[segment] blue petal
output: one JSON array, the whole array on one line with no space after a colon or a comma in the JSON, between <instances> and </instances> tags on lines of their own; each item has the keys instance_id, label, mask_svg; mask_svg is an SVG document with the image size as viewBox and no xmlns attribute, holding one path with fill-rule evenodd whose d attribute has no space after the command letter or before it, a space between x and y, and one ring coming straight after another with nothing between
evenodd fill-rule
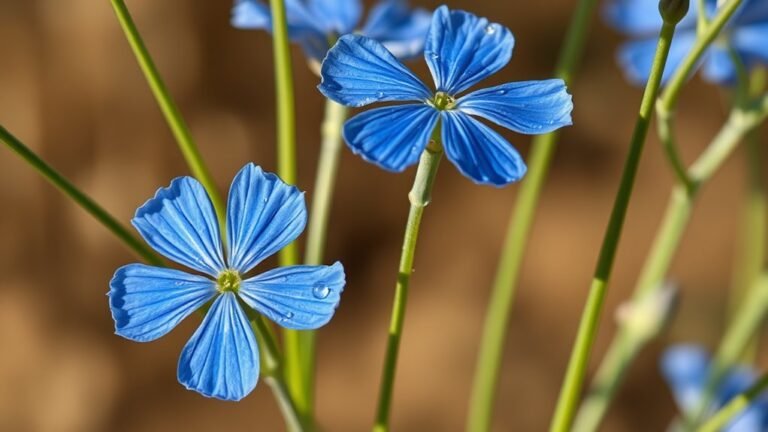
<instances>
[{"instance_id":1,"label":"blue petal","mask_svg":"<svg viewBox=\"0 0 768 432\"><path fill-rule=\"evenodd\" d=\"M318 328L330 321L340 301L340 296L345 284L345 276L343 266L338 262L330 266L296 266L277 268L242 282L239 294L242 300L254 309L283 327L292 329L305 330Z\"/></svg>"},{"instance_id":2,"label":"blue petal","mask_svg":"<svg viewBox=\"0 0 768 432\"><path fill-rule=\"evenodd\" d=\"M216 294L215 282L207 278L171 269L153 267L141 264L131 264L118 269L110 283L109 300L117 334L128 339L141 342L154 340L166 334L187 316L201 307Z\"/></svg>"},{"instance_id":3,"label":"blue petal","mask_svg":"<svg viewBox=\"0 0 768 432\"><path fill-rule=\"evenodd\" d=\"M406 0L381 0L372 8L367 21L361 32L366 36L382 42L387 49L398 58L410 58L422 53L427 33L431 24L432 14L427 10L420 8L410 10Z\"/></svg>"},{"instance_id":4,"label":"blue petal","mask_svg":"<svg viewBox=\"0 0 768 432\"><path fill-rule=\"evenodd\" d=\"M437 89L455 95L496 72L506 65L511 58L514 42L513 34L505 27L463 11L451 11L445 6L441 6L434 12L431 27L427 36L425 51L425 58L432 74Z\"/></svg>"},{"instance_id":5,"label":"blue petal","mask_svg":"<svg viewBox=\"0 0 768 432\"><path fill-rule=\"evenodd\" d=\"M307 218L304 196L297 188L286 184L274 174L264 172L261 168L249 162L235 177L230 188L227 212L227 228L229 251L229 266L245 274L264 259L275 253L293 241L303 232Z\"/></svg>"},{"instance_id":6,"label":"blue petal","mask_svg":"<svg viewBox=\"0 0 768 432\"><path fill-rule=\"evenodd\" d=\"M360 0L347 0L343 1L337 0L310 0L308 4L310 9L317 20L317 25L321 26L329 34L333 33L343 35L353 32L360 20L362 13L362 4Z\"/></svg>"},{"instance_id":7,"label":"blue petal","mask_svg":"<svg viewBox=\"0 0 768 432\"><path fill-rule=\"evenodd\" d=\"M217 218L210 200L203 186L196 180L190 177L180 177L173 180L169 187L159 189L153 197L137 210L132 223L149 245L167 258L196 270L214 276L225 268L221 250L221 241Z\"/></svg>"},{"instance_id":8,"label":"blue petal","mask_svg":"<svg viewBox=\"0 0 768 432\"><path fill-rule=\"evenodd\" d=\"M372 39L356 35L346 35L341 37L325 58L321 71L321 84L317 87L325 96L344 105L358 107L376 102L391 101L423 101L431 98L431 93L421 81L417 78L380 43Z\"/></svg>"},{"instance_id":9,"label":"blue petal","mask_svg":"<svg viewBox=\"0 0 768 432\"><path fill-rule=\"evenodd\" d=\"M719 84L732 84L736 82L737 74L734 64L728 49L720 46L711 46L708 51L703 63L702 76L707 80Z\"/></svg>"},{"instance_id":10,"label":"blue petal","mask_svg":"<svg viewBox=\"0 0 768 432\"><path fill-rule=\"evenodd\" d=\"M177 378L187 389L196 391L205 396L225 400L238 401L250 393L256 387L259 371L259 354L256 340L247 317L238 303L236 295L231 292L225 292L216 299L201 324L183 349L179 360Z\"/></svg>"},{"instance_id":11,"label":"blue petal","mask_svg":"<svg viewBox=\"0 0 768 432\"><path fill-rule=\"evenodd\" d=\"M768 63L768 21L763 23L740 27L734 30L731 39L732 44L737 51L745 57L745 61L749 67L756 63L760 63L764 64ZM768 3L766 3L766 9L768 9Z\"/></svg>"},{"instance_id":12,"label":"blue petal","mask_svg":"<svg viewBox=\"0 0 768 432\"><path fill-rule=\"evenodd\" d=\"M271 15L269 6L261 1L255 0L236 0L231 13L231 25L237 28L246 29L256 29L271 30Z\"/></svg>"},{"instance_id":13,"label":"blue petal","mask_svg":"<svg viewBox=\"0 0 768 432\"><path fill-rule=\"evenodd\" d=\"M457 103L457 108L466 113L481 116L499 125L520 133L531 134L538 134L550 132L559 128L572 124L571 113L573 107L571 95L568 94L564 81L556 79L541 81L530 81L510 83L473 92L459 99Z\"/></svg>"},{"instance_id":14,"label":"blue petal","mask_svg":"<svg viewBox=\"0 0 768 432\"><path fill-rule=\"evenodd\" d=\"M244 29L257 29L272 32L272 23L270 7L267 3L261 0L236 0L235 4L232 10L231 25L237 28ZM318 26L318 20L305 5L302 0L285 0L286 18L288 28L289 36L292 40L300 40L309 35L315 35L323 32Z\"/></svg>"},{"instance_id":15,"label":"blue petal","mask_svg":"<svg viewBox=\"0 0 768 432\"><path fill-rule=\"evenodd\" d=\"M710 361L708 353L698 346L688 345L678 345L665 350L661 360L661 370L664 377L671 389L674 397L680 409L684 414L688 414L697 409L700 402L709 371Z\"/></svg>"},{"instance_id":16,"label":"blue petal","mask_svg":"<svg viewBox=\"0 0 768 432\"><path fill-rule=\"evenodd\" d=\"M602 12L606 21L616 29L627 34L637 36L658 36L663 23L659 10L659 0L610 0ZM690 1L689 10L686 16L677 26L678 30L695 28L698 5L698 0ZM705 0L714 7L714 2L710 0Z\"/></svg>"},{"instance_id":17,"label":"blue petal","mask_svg":"<svg viewBox=\"0 0 768 432\"><path fill-rule=\"evenodd\" d=\"M447 156L465 176L479 184L487 184L500 187L519 180L524 176L526 169L524 161L515 149L500 135L482 123L466 114L454 111L443 111L442 116L442 135L444 148Z\"/></svg>"},{"instance_id":18,"label":"blue petal","mask_svg":"<svg viewBox=\"0 0 768 432\"><path fill-rule=\"evenodd\" d=\"M427 145L438 118L438 112L430 106L423 104L410 104L406 105L382 107L363 112L348 120L345 124L343 134L346 141L353 152L362 156L365 160L373 163L389 171L399 172L418 161L419 156Z\"/></svg>"},{"instance_id":19,"label":"blue petal","mask_svg":"<svg viewBox=\"0 0 768 432\"><path fill-rule=\"evenodd\" d=\"M620 47L618 59L628 80L632 83L640 86L645 85L649 77L658 41L657 39L643 39L626 43ZM675 36L672 43L665 68L662 78L664 84L672 75L695 43L696 35L695 31L679 31Z\"/></svg>"},{"instance_id":20,"label":"blue petal","mask_svg":"<svg viewBox=\"0 0 768 432\"><path fill-rule=\"evenodd\" d=\"M768 3L764 0L745 0L737 12L732 20L735 26L745 26L757 23L768 21Z\"/></svg>"},{"instance_id":21,"label":"blue petal","mask_svg":"<svg viewBox=\"0 0 768 432\"><path fill-rule=\"evenodd\" d=\"M757 376L752 370L745 367L737 367L730 370L725 376L716 396L715 405L719 407L723 406L733 398L749 389L756 380ZM767 402L764 397L755 399L747 409L742 412L729 423L724 430L728 432L747 432L751 431L758 432L764 430L763 426L768 416L768 407Z\"/></svg>"}]
</instances>

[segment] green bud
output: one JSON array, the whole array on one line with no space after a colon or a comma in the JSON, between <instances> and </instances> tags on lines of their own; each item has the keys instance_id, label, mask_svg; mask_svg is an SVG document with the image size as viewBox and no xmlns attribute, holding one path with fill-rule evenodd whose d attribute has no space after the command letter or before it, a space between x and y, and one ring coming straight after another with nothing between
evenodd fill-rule
<instances>
[{"instance_id":1,"label":"green bud","mask_svg":"<svg viewBox=\"0 0 768 432\"><path fill-rule=\"evenodd\" d=\"M659 11L664 21L669 24L677 24L685 17L689 10L689 0L660 0L659 5Z\"/></svg>"}]
</instances>

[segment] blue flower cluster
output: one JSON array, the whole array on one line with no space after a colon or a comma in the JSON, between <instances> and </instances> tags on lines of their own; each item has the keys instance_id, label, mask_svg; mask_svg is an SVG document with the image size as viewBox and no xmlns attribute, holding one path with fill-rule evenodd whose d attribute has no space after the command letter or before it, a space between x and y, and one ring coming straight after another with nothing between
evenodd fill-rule
<instances>
[{"instance_id":1,"label":"blue flower cluster","mask_svg":"<svg viewBox=\"0 0 768 432\"><path fill-rule=\"evenodd\" d=\"M361 107L377 102L408 102L401 105L388 106L364 112L349 120L344 126L344 138L353 152L387 170L398 172L415 163L427 145L440 119L442 142L447 156L463 174L477 183L502 186L521 179L527 170L523 159L503 137L473 116L477 116L519 133L534 134L546 133L571 124L572 101L562 80L529 81L505 84L460 95L464 91L503 68L511 58L514 41L512 33L505 27L463 11L452 11L443 5L435 11L426 41L424 55L434 80L436 91L432 91L404 66L379 42L363 35L348 35L341 37L322 63L320 91L327 97L346 106Z\"/></svg>"},{"instance_id":2,"label":"blue flower cluster","mask_svg":"<svg viewBox=\"0 0 768 432\"><path fill-rule=\"evenodd\" d=\"M223 248L218 222L211 202L202 185L190 177L179 177L138 209L132 223L149 245L162 255L199 273L195 274L172 269L132 263L117 270L110 284L109 299L117 334L131 340L145 342L161 338L188 316L212 301L203 321L182 351L178 366L178 380L185 386L206 396L227 400L239 400L251 392L256 385L259 373L259 353L256 340L248 319L245 307L251 308L284 327L294 329L315 329L329 322L338 304L345 282L344 270L340 262L330 266L295 266L279 268L248 278L244 277L258 264L297 238L305 227L307 216L303 194L271 174L267 174L252 164L244 167L233 180L228 198L226 228L227 242Z\"/></svg>"},{"instance_id":3,"label":"blue flower cluster","mask_svg":"<svg viewBox=\"0 0 768 432\"><path fill-rule=\"evenodd\" d=\"M733 60L735 55L745 67L750 68L757 64L768 64L768 0L746 0L723 31L717 41L709 47L701 62L702 74L706 80L719 84L734 84L737 77L737 66ZM658 0L611 0L605 10L605 18L613 27L633 38L619 49L618 59L628 79L635 84L644 85L649 76L657 43L657 38L662 25L662 19L658 10ZM679 24L670 51L663 77L664 81L668 80L692 48L696 40L697 28L698 1L690 1L691 6L687 15ZM706 16L712 18L717 10L717 0L705 0Z\"/></svg>"},{"instance_id":4,"label":"blue flower cluster","mask_svg":"<svg viewBox=\"0 0 768 432\"><path fill-rule=\"evenodd\" d=\"M309 58L321 62L329 48L329 42L342 35L349 34L356 31L360 23L363 6L361 0L285 0L289 38L300 44ZM424 38L431 21L431 14L423 9L410 10L405 0L380 0L370 11L367 21L359 28L360 33L381 42L399 58L413 57L421 53L424 43ZM237 0L232 12L232 26L243 29L260 29L270 31L272 27L271 14L267 2L260 0Z\"/></svg>"},{"instance_id":5,"label":"blue flower cluster","mask_svg":"<svg viewBox=\"0 0 768 432\"><path fill-rule=\"evenodd\" d=\"M685 415L693 415L700 407L710 373L711 361L708 353L702 347L691 345L678 345L670 348L663 354L661 361L662 372L671 389L676 402L681 412ZM746 391L756 381L757 377L753 370L743 367L736 367L729 371L715 392L711 406L707 407L709 413L713 413L726 404L734 397ZM724 428L723 432L760 432L768 430L768 395L764 394L755 401Z\"/></svg>"}]
</instances>

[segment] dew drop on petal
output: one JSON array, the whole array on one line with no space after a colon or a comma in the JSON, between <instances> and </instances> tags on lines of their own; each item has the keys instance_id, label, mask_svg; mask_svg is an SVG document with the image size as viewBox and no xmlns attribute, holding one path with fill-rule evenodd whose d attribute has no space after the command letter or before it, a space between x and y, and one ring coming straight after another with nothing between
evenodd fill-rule
<instances>
[{"instance_id":1,"label":"dew drop on petal","mask_svg":"<svg viewBox=\"0 0 768 432\"><path fill-rule=\"evenodd\" d=\"M496 28L495 24L490 24L485 27L485 33L489 35L491 35L495 33L496 32Z\"/></svg>"},{"instance_id":2,"label":"dew drop on petal","mask_svg":"<svg viewBox=\"0 0 768 432\"><path fill-rule=\"evenodd\" d=\"M313 289L313 294L316 298L320 299L324 299L328 297L331 291L329 287L325 286L315 286Z\"/></svg>"},{"instance_id":3,"label":"dew drop on petal","mask_svg":"<svg viewBox=\"0 0 768 432\"><path fill-rule=\"evenodd\" d=\"M436 52L431 52L430 55L431 58L435 60L439 59L439 54L435 53Z\"/></svg>"},{"instance_id":4,"label":"dew drop on petal","mask_svg":"<svg viewBox=\"0 0 768 432\"><path fill-rule=\"evenodd\" d=\"M378 91L376 95L377 97L377 98L381 99L384 98L385 95L383 91Z\"/></svg>"},{"instance_id":5,"label":"dew drop on petal","mask_svg":"<svg viewBox=\"0 0 768 432\"><path fill-rule=\"evenodd\" d=\"M505 95L507 92L506 90L502 89L497 91L497 94L501 95Z\"/></svg>"},{"instance_id":6,"label":"dew drop on petal","mask_svg":"<svg viewBox=\"0 0 768 432\"><path fill-rule=\"evenodd\" d=\"M294 315L293 312L289 312L285 313L284 319L292 319Z\"/></svg>"}]
</instances>

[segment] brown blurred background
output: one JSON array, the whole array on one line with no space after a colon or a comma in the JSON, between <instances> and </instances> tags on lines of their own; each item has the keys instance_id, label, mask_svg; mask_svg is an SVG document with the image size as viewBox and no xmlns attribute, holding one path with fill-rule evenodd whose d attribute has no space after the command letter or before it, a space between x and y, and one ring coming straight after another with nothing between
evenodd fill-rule
<instances>
[{"instance_id":1,"label":"brown blurred background","mask_svg":"<svg viewBox=\"0 0 768 432\"><path fill-rule=\"evenodd\" d=\"M198 322L193 317L160 341L140 345L115 336L105 294L114 269L137 259L107 232L4 147L0 160L0 431L137 431L282 430L282 422L266 384L239 404L208 400L181 387L175 379L177 356ZM188 172L106 0L3 0L0 4L0 122L124 222L159 187ZM514 309L501 379L495 431L537 431L546 429L555 402L619 176L641 92L624 82L613 58L620 38L596 18L573 92L575 126L565 130L540 207ZM505 227L518 187L498 189L473 185L446 162L441 172L420 238L396 390L393 424L395 431L460 431L463 427L481 323ZM271 39L266 33L234 30L229 24L231 1L129 1L134 17L222 190L247 160L275 170ZM412 170L401 175L385 173L345 150L331 223L327 259L344 261L349 281L335 320L320 333L318 418L327 431L368 431L373 415ZM657 370L657 358L666 343L692 340L713 347L721 332L745 181L743 153L739 152L704 191L672 272L683 288L683 304L670 331L640 356L604 426L604 431L661 431L674 413L672 400ZM549 78L574 1L502 2L455 0L449 6L467 9L509 26L518 38L513 61L490 82ZM665 205L672 178L653 135L642 163L595 352L601 355L613 331L613 311L629 294ZM695 79L684 93L679 120L680 138L688 161L704 147L724 119L725 95ZM311 197L322 105L314 77L295 49L300 185ZM530 137L504 133L524 154L528 152ZM438 2L421 0L418 5L434 8ZM425 68L418 61L416 68L426 79Z\"/></svg>"}]
</instances>

